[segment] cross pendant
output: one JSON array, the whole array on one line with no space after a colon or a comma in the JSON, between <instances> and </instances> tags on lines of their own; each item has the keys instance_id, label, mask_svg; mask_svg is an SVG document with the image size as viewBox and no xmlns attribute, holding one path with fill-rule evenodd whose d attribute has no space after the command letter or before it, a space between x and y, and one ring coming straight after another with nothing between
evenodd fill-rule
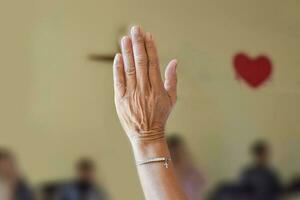
<instances>
[{"instance_id":1,"label":"cross pendant","mask_svg":"<svg viewBox=\"0 0 300 200\"><path fill-rule=\"evenodd\" d=\"M168 169L168 164L169 166L168 161L165 161L164 165L166 169L167 167Z\"/></svg>"}]
</instances>

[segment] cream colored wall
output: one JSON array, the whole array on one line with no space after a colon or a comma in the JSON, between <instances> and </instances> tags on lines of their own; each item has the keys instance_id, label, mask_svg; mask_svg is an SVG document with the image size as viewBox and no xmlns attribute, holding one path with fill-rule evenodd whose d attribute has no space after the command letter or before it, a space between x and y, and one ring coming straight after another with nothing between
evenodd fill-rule
<instances>
[{"instance_id":1,"label":"cream colored wall","mask_svg":"<svg viewBox=\"0 0 300 200\"><path fill-rule=\"evenodd\" d=\"M300 11L300 2L296 0L208 1L153 0L149 1L127 0L120 1L114 0L109 1L91 0L80 1L68 0L39 0L21 1L1 0L0 20L1 24L0 47L1 58L0 79L1 96L0 105L0 145L5 145L16 151L24 170L34 184L46 180L72 176L72 164L80 155L91 155L99 163L102 179L113 199L143 199L129 145L119 125L114 109L111 74L112 72L110 63L95 63L87 59L88 53L109 53L114 51L119 29L130 24L137 23L152 31L158 40L162 64L174 57L179 58L179 99L168 125L168 131L180 132L185 136L196 159L211 185L221 179L235 176L242 165L246 163L249 144L255 139L261 137L269 139L274 147L274 161L286 178L300 171L300 163L298 158L300 135L299 113L300 89ZM240 50L248 52L252 57L264 52L271 57L275 67L272 79L262 88L255 90L236 80L231 65L233 54Z\"/></svg>"}]
</instances>

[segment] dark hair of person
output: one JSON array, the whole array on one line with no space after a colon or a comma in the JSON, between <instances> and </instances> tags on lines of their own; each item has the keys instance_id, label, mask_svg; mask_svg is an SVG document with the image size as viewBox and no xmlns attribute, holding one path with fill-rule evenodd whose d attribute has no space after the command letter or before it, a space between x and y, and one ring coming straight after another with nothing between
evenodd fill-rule
<instances>
[{"instance_id":1,"label":"dark hair of person","mask_svg":"<svg viewBox=\"0 0 300 200\"><path fill-rule=\"evenodd\" d=\"M268 144L267 142L263 140L258 140L260 141L255 142L252 147L251 150L252 154L255 156L259 156L267 152L268 150Z\"/></svg>"},{"instance_id":2,"label":"dark hair of person","mask_svg":"<svg viewBox=\"0 0 300 200\"><path fill-rule=\"evenodd\" d=\"M81 158L77 163L76 168L78 169L76 170L83 171L89 171L94 170L95 166L94 162L91 159L87 158Z\"/></svg>"},{"instance_id":3,"label":"dark hair of person","mask_svg":"<svg viewBox=\"0 0 300 200\"><path fill-rule=\"evenodd\" d=\"M171 152L175 150L180 146L184 144L184 141L182 137L176 134L173 134L167 137L167 143L169 148Z\"/></svg>"},{"instance_id":4,"label":"dark hair of person","mask_svg":"<svg viewBox=\"0 0 300 200\"><path fill-rule=\"evenodd\" d=\"M1 148L0 146L0 160L13 160L13 157L10 151L4 148Z\"/></svg>"}]
</instances>

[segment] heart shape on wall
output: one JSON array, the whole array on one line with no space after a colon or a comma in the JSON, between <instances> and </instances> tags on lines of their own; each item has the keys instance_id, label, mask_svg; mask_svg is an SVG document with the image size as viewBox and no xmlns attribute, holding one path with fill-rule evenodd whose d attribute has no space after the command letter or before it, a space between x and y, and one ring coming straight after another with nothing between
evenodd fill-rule
<instances>
[{"instance_id":1,"label":"heart shape on wall","mask_svg":"<svg viewBox=\"0 0 300 200\"><path fill-rule=\"evenodd\" d=\"M270 76L272 72L272 64L270 60L267 56L259 56L253 59L250 58L250 57L243 53L239 53L234 56L234 62L233 60L234 68L235 70L238 78L241 78L245 80L248 85L254 88L256 88L262 85Z\"/></svg>"}]
</instances>

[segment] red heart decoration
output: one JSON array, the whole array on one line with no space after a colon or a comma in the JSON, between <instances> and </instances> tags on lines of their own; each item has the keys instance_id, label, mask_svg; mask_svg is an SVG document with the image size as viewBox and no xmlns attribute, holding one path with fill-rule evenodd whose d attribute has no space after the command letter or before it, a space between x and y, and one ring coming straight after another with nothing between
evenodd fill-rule
<instances>
[{"instance_id":1,"label":"red heart decoration","mask_svg":"<svg viewBox=\"0 0 300 200\"><path fill-rule=\"evenodd\" d=\"M257 56L259 57L253 59L249 58L246 54L240 53L234 56L234 67L237 74L238 78L243 78L251 87L256 88L258 87L265 81L269 78L272 72L272 64L269 58L265 56Z\"/></svg>"}]
</instances>

